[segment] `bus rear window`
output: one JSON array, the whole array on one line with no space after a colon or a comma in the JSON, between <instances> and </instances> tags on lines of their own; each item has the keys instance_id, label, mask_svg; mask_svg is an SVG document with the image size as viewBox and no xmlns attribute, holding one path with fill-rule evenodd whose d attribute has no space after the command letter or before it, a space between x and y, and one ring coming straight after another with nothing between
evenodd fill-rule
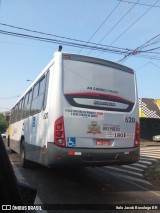
<instances>
[{"instance_id":1,"label":"bus rear window","mask_svg":"<svg viewBox=\"0 0 160 213\"><path fill-rule=\"evenodd\" d=\"M124 71L120 69L112 67L99 64L80 61L68 60L64 60L64 94L67 100L72 106L77 107L103 110L114 111L127 112L131 111L134 105L135 101L135 91L136 93L135 84L135 80L134 73Z\"/></svg>"}]
</instances>

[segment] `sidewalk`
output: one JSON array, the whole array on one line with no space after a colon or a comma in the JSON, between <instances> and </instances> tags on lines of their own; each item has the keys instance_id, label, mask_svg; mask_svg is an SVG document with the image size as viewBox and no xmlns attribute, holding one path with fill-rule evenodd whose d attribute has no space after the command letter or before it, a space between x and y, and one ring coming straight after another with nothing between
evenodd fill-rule
<instances>
[{"instance_id":1,"label":"sidewalk","mask_svg":"<svg viewBox=\"0 0 160 213\"><path fill-rule=\"evenodd\" d=\"M149 166L145 169L144 173L144 176L150 183L156 187L159 192L160 190L160 160L158 160L151 163L153 164Z\"/></svg>"},{"instance_id":2,"label":"sidewalk","mask_svg":"<svg viewBox=\"0 0 160 213\"><path fill-rule=\"evenodd\" d=\"M160 160L156 160L158 161L153 161L151 165L146 168L144 172L144 176L151 184L155 186L158 191L160 191ZM145 140L141 139L140 142L140 146L143 147L156 146L160 146L160 142L150 141Z\"/></svg>"},{"instance_id":3,"label":"sidewalk","mask_svg":"<svg viewBox=\"0 0 160 213\"><path fill-rule=\"evenodd\" d=\"M151 141L147 140L140 139L140 146L160 146L160 142Z\"/></svg>"}]
</instances>

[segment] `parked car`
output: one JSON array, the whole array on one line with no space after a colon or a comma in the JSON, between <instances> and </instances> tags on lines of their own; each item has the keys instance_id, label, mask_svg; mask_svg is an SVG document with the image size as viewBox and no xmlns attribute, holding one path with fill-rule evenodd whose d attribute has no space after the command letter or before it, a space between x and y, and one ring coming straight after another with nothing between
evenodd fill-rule
<instances>
[{"instance_id":1,"label":"parked car","mask_svg":"<svg viewBox=\"0 0 160 213\"><path fill-rule=\"evenodd\" d=\"M157 135L153 136L152 140L154 141L158 141L156 142L160 141L160 135Z\"/></svg>"}]
</instances>

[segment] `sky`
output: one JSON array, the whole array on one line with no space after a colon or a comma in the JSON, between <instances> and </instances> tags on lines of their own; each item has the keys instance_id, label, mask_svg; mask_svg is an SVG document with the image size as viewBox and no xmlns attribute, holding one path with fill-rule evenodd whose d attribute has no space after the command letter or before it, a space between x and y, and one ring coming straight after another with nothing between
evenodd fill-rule
<instances>
[{"instance_id":1,"label":"sky","mask_svg":"<svg viewBox=\"0 0 160 213\"><path fill-rule=\"evenodd\" d=\"M159 88L160 82L160 29L159 25L160 15L160 0L0 0L0 112L6 111L10 110L19 98L30 85L32 81L36 78L53 57L54 53L58 49L59 41L53 43L21 37L20 34L59 40L65 42L89 45L93 47L100 47L105 48L105 52L99 49L91 49L73 46L68 46L68 44L63 44L63 52L76 53L100 58L123 64L135 70L137 79L138 89L138 94L139 98L151 98L160 99L160 92ZM45 34L36 33L32 31L44 32ZM115 51L109 53L108 48ZM18 36L13 36L13 33L18 33ZM120 50L117 54L116 50Z\"/></svg>"}]
</instances>

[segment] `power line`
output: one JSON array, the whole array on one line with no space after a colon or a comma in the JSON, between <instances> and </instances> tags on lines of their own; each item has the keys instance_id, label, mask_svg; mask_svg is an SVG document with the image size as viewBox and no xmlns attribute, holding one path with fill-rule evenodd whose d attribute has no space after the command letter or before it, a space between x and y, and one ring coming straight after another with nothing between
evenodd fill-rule
<instances>
[{"instance_id":1,"label":"power line","mask_svg":"<svg viewBox=\"0 0 160 213\"><path fill-rule=\"evenodd\" d=\"M147 47L151 45L150 42L158 38L159 36L160 38L160 34L157 35L150 39L149 40L139 47L138 48L139 50L143 48ZM153 44L153 43L152 42L152 44Z\"/></svg>"},{"instance_id":2,"label":"power line","mask_svg":"<svg viewBox=\"0 0 160 213\"><path fill-rule=\"evenodd\" d=\"M143 46L143 48L149 47L154 45L160 42L160 38L158 38L158 39L154 41L149 43L149 44Z\"/></svg>"},{"instance_id":3,"label":"power line","mask_svg":"<svg viewBox=\"0 0 160 213\"><path fill-rule=\"evenodd\" d=\"M80 43L88 43L88 45L81 44L77 44L78 45L80 46L81 45L82 48L94 49L99 51L103 50L102 51L106 52L106 51L119 54L126 54L132 52L133 50L125 48L121 48L107 45L94 43L92 42L88 42L80 40L67 37L57 35L49 33L42 32L34 30L28 29L22 27L18 27L16 26L3 23L0 23L0 25L17 29L40 34L47 35L59 38L64 38L65 40L80 41ZM77 45L74 43L70 43L65 41L59 40L55 40L47 38L40 37L23 34L6 31L1 31L0 33L11 35L13 36L24 37L31 39L41 40L43 41L55 43L62 42L66 45L72 46ZM160 35L158 35L156 36L150 40L146 42L143 46L146 47L159 42L159 38L157 37ZM91 45L96 45L96 48ZM150 50L146 50L146 52L149 51L151 51L151 48ZM156 52L152 52L150 53L154 53ZM61 44L63 43L59 43ZM158 40L155 40L156 39ZM152 40L152 43L151 42Z\"/></svg>"},{"instance_id":4,"label":"power line","mask_svg":"<svg viewBox=\"0 0 160 213\"><path fill-rule=\"evenodd\" d=\"M9 108L5 107L0 107L0 109L11 110ZM1 113L1 112L0 111L0 113Z\"/></svg>"},{"instance_id":5,"label":"power line","mask_svg":"<svg viewBox=\"0 0 160 213\"><path fill-rule=\"evenodd\" d=\"M126 0L116 0L124 3L129 3L134 4L135 2L130 1ZM144 6L149 6L147 7L153 6L149 4L140 3L136 3L137 5ZM152 7L159 8L160 8L160 6L153 5L154 6Z\"/></svg>"},{"instance_id":6,"label":"power line","mask_svg":"<svg viewBox=\"0 0 160 213\"><path fill-rule=\"evenodd\" d=\"M154 56L150 55L148 55L140 54L142 55L134 54L131 56L138 57L149 59L158 60L159 62L160 58L160 57L156 56L152 55ZM121 60L117 61L117 63L121 63L125 61L128 57L128 55L125 55ZM122 61L122 59L123 59L123 60Z\"/></svg>"},{"instance_id":7,"label":"power line","mask_svg":"<svg viewBox=\"0 0 160 213\"><path fill-rule=\"evenodd\" d=\"M152 4L152 6L148 9L137 19L124 31L122 31L124 32L119 35L121 36L118 36L118 38L114 40L111 44L112 44L116 41L125 33L136 23L145 15L152 9L155 4L156 5L159 1L159 0L155 2L153 6ZM129 53L127 54L129 55L126 55L121 59L117 62L121 63L119 62L124 62L130 55L134 55L138 53L137 52L138 49L143 47L144 45L145 44L142 45L141 46L137 48L133 51ZM144 43L146 44L147 43L149 42ZM152 40L151 38L150 40Z\"/></svg>"},{"instance_id":8,"label":"power line","mask_svg":"<svg viewBox=\"0 0 160 213\"><path fill-rule=\"evenodd\" d=\"M90 41L88 45L84 40L83 43L69 42L65 40L66 41L61 40L48 38L44 37L35 36L27 34L18 33L9 31L6 31L0 30L0 33L3 34L7 35L12 36L29 39L33 39L34 40L46 42L58 44L69 46L71 46L79 48L94 49L98 51L108 52L116 54L121 54L125 55L125 58L129 56L130 55L136 55L137 53L145 53L156 54L153 52L148 52L142 51L142 50L138 52L137 49L137 48L133 50L132 49L122 48L104 45L100 44L96 44L96 47L94 42L94 45L90 45L92 44ZM148 56L150 55L143 55L141 54L141 57L153 59L155 59L159 60L159 57L156 55ZM150 39L151 42L155 41L152 39ZM157 36L153 37L157 40ZM142 44L139 48L142 46L143 46ZM146 41L145 45L147 43ZM123 59L124 61L124 58Z\"/></svg>"},{"instance_id":9,"label":"power line","mask_svg":"<svg viewBox=\"0 0 160 213\"><path fill-rule=\"evenodd\" d=\"M128 13L137 5L135 4L124 14L112 28L102 37L98 43L99 44L108 36L119 23L128 15ZM93 51L91 49L88 54L89 54ZM136 1L138 2L139 0Z\"/></svg>"},{"instance_id":10,"label":"power line","mask_svg":"<svg viewBox=\"0 0 160 213\"><path fill-rule=\"evenodd\" d=\"M156 48L149 49L142 51L138 51L141 53L145 52L146 53L151 53L160 54L160 53L156 52L150 52L154 50L160 49L160 47L156 47Z\"/></svg>"},{"instance_id":11,"label":"power line","mask_svg":"<svg viewBox=\"0 0 160 213\"><path fill-rule=\"evenodd\" d=\"M156 65L155 63L151 62L151 64L152 64L159 69L160 69L160 66Z\"/></svg>"},{"instance_id":12,"label":"power line","mask_svg":"<svg viewBox=\"0 0 160 213\"><path fill-rule=\"evenodd\" d=\"M140 70L141 69L149 64L151 64L151 62L148 62L144 64L135 70Z\"/></svg>"},{"instance_id":13,"label":"power line","mask_svg":"<svg viewBox=\"0 0 160 213\"><path fill-rule=\"evenodd\" d=\"M142 68L147 66L148 64L152 64L153 65L157 68L160 69L160 66L159 66L154 63L150 61L146 63L140 67L135 70L139 70L142 69Z\"/></svg>"},{"instance_id":14,"label":"power line","mask_svg":"<svg viewBox=\"0 0 160 213\"><path fill-rule=\"evenodd\" d=\"M6 31L0 30L0 33L3 34L11 36L20 37L29 39L33 39L34 40L46 42L59 44L64 45L76 47L81 47L79 48L83 47L89 49L94 48L94 49L99 51L110 52L119 54L123 54L128 53L129 50L128 49L112 47L110 45L110 47L105 45L101 45L94 47L96 46L90 45L86 45L85 43L87 42L84 42L84 44L80 43L64 41L62 40L54 39L43 37L36 36L25 34L12 32L10 31Z\"/></svg>"},{"instance_id":15,"label":"power line","mask_svg":"<svg viewBox=\"0 0 160 213\"><path fill-rule=\"evenodd\" d=\"M16 26L7 24L0 22L0 25L16 29L23 30L29 32L36 33L44 35L51 36L63 39L65 39L78 42L84 42L84 41L76 39L75 39L68 37L61 36L49 33L41 32L42 31L33 30L26 28Z\"/></svg>"},{"instance_id":16,"label":"power line","mask_svg":"<svg viewBox=\"0 0 160 213\"><path fill-rule=\"evenodd\" d=\"M120 1L113 9L105 19L102 23L93 34L86 43L87 44L96 34L100 29L101 27L102 29L102 27L111 16L113 13L118 7L121 3ZM81 48L78 53L80 53L83 49L84 48Z\"/></svg>"},{"instance_id":17,"label":"power line","mask_svg":"<svg viewBox=\"0 0 160 213\"><path fill-rule=\"evenodd\" d=\"M11 36L14 36L28 39L32 39L34 40L46 42L60 44L62 45L71 46L79 48L83 47L89 49L94 49L98 51L108 52L116 54L122 54L126 56L124 57L128 57L130 55L136 55L137 53L137 49L133 50L129 49L124 49L117 48L117 49L110 46L111 47L108 47L104 45L103 46L101 45L99 46L98 44L97 46L82 44L80 43L70 42L54 39L49 38L41 37L25 34L12 32L8 31L4 31L0 30L0 33L3 34ZM159 57L155 56L149 56L143 55L143 57L152 59L156 59L159 60ZM139 52L140 54L140 51ZM142 55L141 56L142 58Z\"/></svg>"},{"instance_id":18,"label":"power line","mask_svg":"<svg viewBox=\"0 0 160 213\"><path fill-rule=\"evenodd\" d=\"M93 45L95 45L98 43L88 42L87 42L83 40L74 39L69 37L61 36L49 33L47 33L39 31L33 30L26 28L16 26L3 23L0 22L0 25L13 28L16 29L23 30L29 32L40 34L54 37L64 39L73 41L83 43L87 44L86 43ZM99 44L99 46L105 47L118 49L121 50L126 50L125 48L121 48L112 46L105 45L103 44ZM15 32L11 32L9 33L13 33ZM9 31L4 31L7 32ZM39 38L38 36L37 38Z\"/></svg>"},{"instance_id":19,"label":"power line","mask_svg":"<svg viewBox=\"0 0 160 213\"><path fill-rule=\"evenodd\" d=\"M17 95L17 96L5 97L0 98L0 100L15 99L17 98L21 96Z\"/></svg>"},{"instance_id":20,"label":"power line","mask_svg":"<svg viewBox=\"0 0 160 213\"><path fill-rule=\"evenodd\" d=\"M158 60L159 62L160 58L160 57L156 56L142 55L134 55L135 57L139 57L149 59Z\"/></svg>"},{"instance_id":21,"label":"power line","mask_svg":"<svg viewBox=\"0 0 160 213\"><path fill-rule=\"evenodd\" d=\"M110 44L113 44L114 43L123 35L135 24L143 17L153 8L153 4L149 9L148 9L137 19L124 31ZM159 1L160 0L156 1L156 3L154 5L156 5Z\"/></svg>"},{"instance_id":22,"label":"power line","mask_svg":"<svg viewBox=\"0 0 160 213\"><path fill-rule=\"evenodd\" d=\"M159 0L157 1L152 5L150 5L152 6L148 9L137 19L125 30L112 42L111 41L110 45L114 45L112 44L114 43L118 40L121 38L119 37L121 37L134 25L143 17L159 2ZM118 62L118 63L123 62L126 60L129 55L131 55L131 54L130 52L128 56L125 55L122 59L121 58ZM134 55L135 54L135 50L137 50L137 47L132 54ZM148 44L146 43L144 44L142 45L144 46L146 44ZM99 55L103 52L102 50ZM139 48L142 46L138 47ZM158 37L157 35L156 37Z\"/></svg>"}]
</instances>

